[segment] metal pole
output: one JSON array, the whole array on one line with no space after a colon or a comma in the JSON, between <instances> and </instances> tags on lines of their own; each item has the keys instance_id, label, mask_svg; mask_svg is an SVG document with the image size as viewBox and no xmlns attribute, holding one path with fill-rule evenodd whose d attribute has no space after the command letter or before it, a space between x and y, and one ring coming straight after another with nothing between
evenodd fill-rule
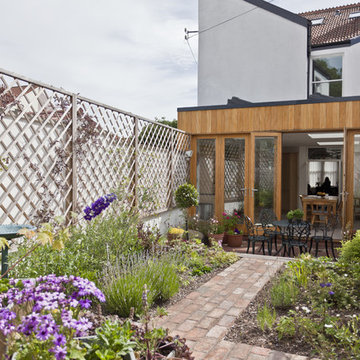
<instances>
[{"instance_id":1,"label":"metal pole","mask_svg":"<svg viewBox=\"0 0 360 360\"><path fill-rule=\"evenodd\" d=\"M1 265L1 275L3 275L8 269L8 246L7 248L6 244L2 250ZM6 278L9 276L7 275L4 277Z\"/></svg>"}]
</instances>

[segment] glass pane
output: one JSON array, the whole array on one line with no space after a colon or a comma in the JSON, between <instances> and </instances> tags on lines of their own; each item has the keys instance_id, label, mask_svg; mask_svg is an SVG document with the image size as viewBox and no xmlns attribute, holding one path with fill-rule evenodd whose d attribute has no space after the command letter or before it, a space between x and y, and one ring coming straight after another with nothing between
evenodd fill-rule
<instances>
[{"instance_id":1,"label":"glass pane","mask_svg":"<svg viewBox=\"0 0 360 360\"><path fill-rule=\"evenodd\" d=\"M214 215L215 187L215 139L198 139L197 142L197 189L199 193L199 199L198 214L201 219L207 220Z\"/></svg>"},{"instance_id":2,"label":"glass pane","mask_svg":"<svg viewBox=\"0 0 360 360\"><path fill-rule=\"evenodd\" d=\"M354 210L353 208L354 216L354 229L360 229L360 135L355 135L354 140Z\"/></svg>"},{"instance_id":3,"label":"glass pane","mask_svg":"<svg viewBox=\"0 0 360 360\"><path fill-rule=\"evenodd\" d=\"M341 148L309 148L308 151L308 159L318 160L323 159L337 159L341 160Z\"/></svg>"},{"instance_id":4,"label":"glass pane","mask_svg":"<svg viewBox=\"0 0 360 360\"><path fill-rule=\"evenodd\" d=\"M313 59L313 94L320 94L329 96L340 97L342 96L342 56L338 56L334 57L328 57ZM333 80L339 80L341 81L330 81Z\"/></svg>"},{"instance_id":5,"label":"glass pane","mask_svg":"<svg viewBox=\"0 0 360 360\"><path fill-rule=\"evenodd\" d=\"M334 81L336 82L314 83L313 86L313 94L318 94L335 97L341 97L342 95L342 81Z\"/></svg>"},{"instance_id":6,"label":"glass pane","mask_svg":"<svg viewBox=\"0 0 360 360\"><path fill-rule=\"evenodd\" d=\"M313 59L313 81L324 81L329 80L342 79L342 56L336 56L334 57L325 57L321 58Z\"/></svg>"},{"instance_id":7,"label":"glass pane","mask_svg":"<svg viewBox=\"0 0 360 360\"><path fill-rule=\"evenodd\" d=\"M255 222L259 221L259 216L262 209L267 208L274 209L274 193L276 169L275 170L276 158L276 139L273 137L255 138L255 181L254 186L257 191L255 191L254 200L255 198L254 208Z\"/></svg>"},{"instance_id":8,"label":"glass pane","mask_svg":"<svg viewBox=\"0 0 360 360\"><path fill-rule=\"evenodd\" d=\"M235 210L237 210L243 213L244 207L244 193L243 189L245 188L245 139L241 138L233 138L231 139L225 139L224 178L224 202L225 200L224 208L226 212L231 213Z\"/></svg>"},{"instance_id":9,"label":"glass pane","mask_svg":"<svg viewBox=\"0 0 360 360\"><path fill-rule=\"evenodd\" d=\"M314 187L319 186L322 178L322 163L319 161L310 161L309 164L309 183L310 187Z\"/></svg>"}]
</instances>

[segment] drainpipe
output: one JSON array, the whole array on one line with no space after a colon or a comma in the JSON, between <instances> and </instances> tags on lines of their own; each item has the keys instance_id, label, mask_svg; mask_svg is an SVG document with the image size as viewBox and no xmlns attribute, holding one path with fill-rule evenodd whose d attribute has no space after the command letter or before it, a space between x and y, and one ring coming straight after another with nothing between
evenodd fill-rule
<instances>
[{"instance_id":1,"label":"drainpipe","mask_svg":"<svg viewBox=\"0 0 360 360\"><path fill-rule=\"evenodd\" d=\"M307 56L308 60L307 69L307 99L309 99L310 93L310 79L311 75L310 73L310 69L311 63L310 65L311 57L311 21L308 20L307 33Z\"/></svg>"}]
</instances>

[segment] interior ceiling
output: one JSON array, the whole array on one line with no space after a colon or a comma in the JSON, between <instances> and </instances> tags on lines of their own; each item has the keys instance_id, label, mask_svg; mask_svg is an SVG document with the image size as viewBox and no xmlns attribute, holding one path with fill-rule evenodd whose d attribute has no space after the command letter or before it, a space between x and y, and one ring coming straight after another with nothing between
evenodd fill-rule
<instances>
[{"instance_id":1,"label":"interior ceiling","mask_svg":"<svg viewBox=\"0 0 360 360\"><path fill-rule=\"evenodd\" d=\"M320 146L316 143L318 142L331 141L341 141L341 139L337 138L329 138L331 137L324 139L314 139L309 136L308 137L308 133L284 133L282 139L283 143L283 147L295 147L304 146L325 147L329 147L327 146ZM338 147L340 146L335 146Z\"/></svg>"}]
</instances>

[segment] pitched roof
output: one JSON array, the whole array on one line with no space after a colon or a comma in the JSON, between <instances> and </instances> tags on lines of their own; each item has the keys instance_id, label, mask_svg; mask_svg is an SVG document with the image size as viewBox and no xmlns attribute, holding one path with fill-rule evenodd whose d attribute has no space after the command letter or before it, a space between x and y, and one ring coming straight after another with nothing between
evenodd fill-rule
<instances>
[{"instance_id":1,"label":"pitched roof","mask_svg":"<svg viewBox=\"0 0 360 360\"><path fill-rule=\"evenodd\" d=\"M309 20L323 19L322 23L318 25L313 24L311 28L311 40L312 46L334 44L344 42L360 36L360 17L349 18L349 14L360 12L360 1L359 3L318 10L301 13L299 15Z\"/></svg>"}]
</instances>

